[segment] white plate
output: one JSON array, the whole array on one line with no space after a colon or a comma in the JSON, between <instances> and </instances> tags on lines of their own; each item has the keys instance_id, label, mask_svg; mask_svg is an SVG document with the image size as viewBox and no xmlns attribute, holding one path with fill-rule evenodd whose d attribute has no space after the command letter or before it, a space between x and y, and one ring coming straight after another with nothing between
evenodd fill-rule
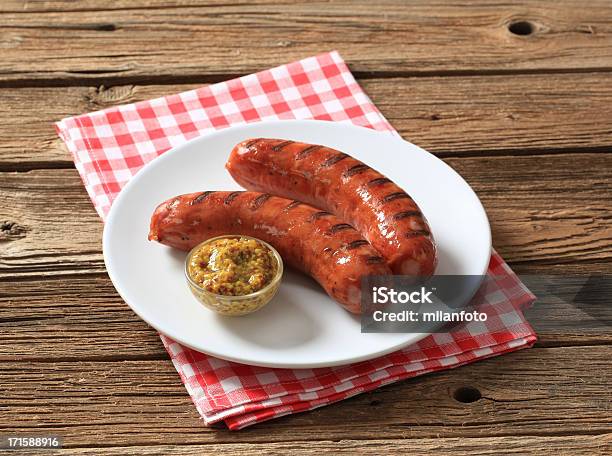
<instances>
[{"instance_id":1,"label":"white plate","mask_svg":"<svg viewBox=\"0 0 612 456\"><path fill-rule=\"evenodd\" d=\"M388 176L406 190L418 204L428 219L439 250L439 261L436 274L479 275L485 273L489 261L491 241L488 219L480 202L467 183L451 168L431 154L397 137L348 124L319 121L271 121L231 127L190 141L167 152L140 170L125 187L114 202L104 229L103 243L104 257L108 273L120 295L137 314L156 329L188 347L225 359L253 365L292 368L309 368L339 365L370 359L396 350L422 339L428 334L364 334L360 332L360 321L333 302L312 279L288 270L276 298L259 312L243 317L221 317L206 309L190 294L183 273L184 253L147 240L150 215L159 203L178 194L209 190L240 190L223 166L234 144L251 137L272 137L322 144L347 152Z\"/></svg>"}]
</instances>

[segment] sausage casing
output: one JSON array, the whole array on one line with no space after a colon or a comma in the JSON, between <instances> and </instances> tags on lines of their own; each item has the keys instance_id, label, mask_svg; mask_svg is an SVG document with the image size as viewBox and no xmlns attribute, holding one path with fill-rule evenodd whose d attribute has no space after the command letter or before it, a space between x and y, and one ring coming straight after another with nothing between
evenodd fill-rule
<instances>
[{"instance_id":1,"label":"sausage casing","mask_svg":"<svg viewBox=\"0 0 612 456\"><path fill-rule=\"evenodd\" d=\"M339 220L336 216L298 201L294 201L264 193L244 192L209 191L182 195L165 201L156 208L151 219L149 239L186 251L203 241L215 236L234 234L243 234L261 239L273 245L287 264L313 277L331 297L352 313L361 313L361 278L367 275L389 275L391 271L382 257L353 227Z\"/></svg>"},{"instance_id":2,"label":"sausage casing","mask_svg":"<svg viewBox=\"0 0 612 456\"><path fill-rule=\"evenodd\" d=\"M344 153L327 147L285 140L258 138L244 141L235 146L226 165L229 172L237 182L248 190L264 192L299 200L333 213L356 228L386 260L394 273L399 274L427 277L433 274L436 264L436 248L428 223L418 206L408 194L388 178L356 159Z\"/></svg>"}]
</instances>

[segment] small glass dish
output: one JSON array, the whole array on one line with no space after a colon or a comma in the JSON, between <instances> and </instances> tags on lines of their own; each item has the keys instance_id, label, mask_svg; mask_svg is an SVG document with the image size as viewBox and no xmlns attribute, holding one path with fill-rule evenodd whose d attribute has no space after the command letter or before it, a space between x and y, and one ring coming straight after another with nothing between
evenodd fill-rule
<instances>
[{"instance_id":1,"label":"small glass dish","mask_svg":"<svg viewBox=\"0 0 612 456\"><path fill-rule=\"evenodd\" d=\"M194 247L188 254L185 261L184 273L189 287L196 299L207 308L219 314L227 316L240 316L252 313L260 309L272 300L279 288L283 272L283 262L281 257L277 251L269 244L259 239L253 237L241 235L223 235L208 239ZM234 239L236 238L244 238L256 241L271 251L276 262L276 273L269 283L261 289L255 292L244 295L224 295L213 293L203 288L190 277L188 269L191 258L198 249L207 244L220 239Z\"/></svg>"}]
</instances>

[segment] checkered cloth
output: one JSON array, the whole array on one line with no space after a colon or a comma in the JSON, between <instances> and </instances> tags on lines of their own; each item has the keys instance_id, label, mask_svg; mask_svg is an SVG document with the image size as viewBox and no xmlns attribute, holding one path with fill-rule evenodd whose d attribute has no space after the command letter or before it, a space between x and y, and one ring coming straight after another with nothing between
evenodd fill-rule
<instances>
[{"instance_id":1,"label":"checkered cloth","mask_svg":"<svg viewBox=\"0 0 612 456\"><path fill-rule=\"evenodd\" d=\"M56 126L59 135L66 144L98 213L104 219L120 189L144 165L169 149L190 139L224 127L269 119L316 119L351 123L398 135L359 86L337 52L331 52L236 79L165 97L107 109L61 120ZM296 370L256 367L226 361L189 349L161 334L162 340L197 409L207 425L223 420L230 429L239 429L265 420L322 406L407 378L464 364L531 346L536 340L535 333L523 316L522 309L536 299L517 278L497 253L493 252L487 277L472 303L477 310L489 314L486 323L474 322L456 326L448 333L430 335L418 343L380 358L340 367Z\"/></svg>"}]
</instances>

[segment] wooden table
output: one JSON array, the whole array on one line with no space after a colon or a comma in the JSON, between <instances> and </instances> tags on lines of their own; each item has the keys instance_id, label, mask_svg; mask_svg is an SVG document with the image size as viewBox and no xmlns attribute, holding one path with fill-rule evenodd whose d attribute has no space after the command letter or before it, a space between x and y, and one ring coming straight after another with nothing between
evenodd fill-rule
<instances>
[{"instance_id":1,"label":"wooden table","mask_svg":"<svg viewBox=\"0 0 612 456\"><path fill-rule=\"evenodd\" d=\"M612 1L552 1L488 2L430 1L255 1L214 2L201 0L33 1L4 0L0 5L0 301L0 418L2 433L63 435L65 454L198 454L222 452L245 454L394 453L602 454L610 451L612 334L608 331L583 333L541 329L536 347L461 368L395 384L322 409L270 421L240 432L203 426L155 331L134 315L116 293L104 269L101 251L102 227L69 156L51 125L62 117L185 90L260 70L332 49L339 50L368 94L404 137L440 156L466 178L485 204L493 227L494 245L516 271L523 273L611 273L612 231L610 227L612 167ZM456 391L464 386L479 390L481 398L470 403Z\"/></svg>"}]
</instances>

